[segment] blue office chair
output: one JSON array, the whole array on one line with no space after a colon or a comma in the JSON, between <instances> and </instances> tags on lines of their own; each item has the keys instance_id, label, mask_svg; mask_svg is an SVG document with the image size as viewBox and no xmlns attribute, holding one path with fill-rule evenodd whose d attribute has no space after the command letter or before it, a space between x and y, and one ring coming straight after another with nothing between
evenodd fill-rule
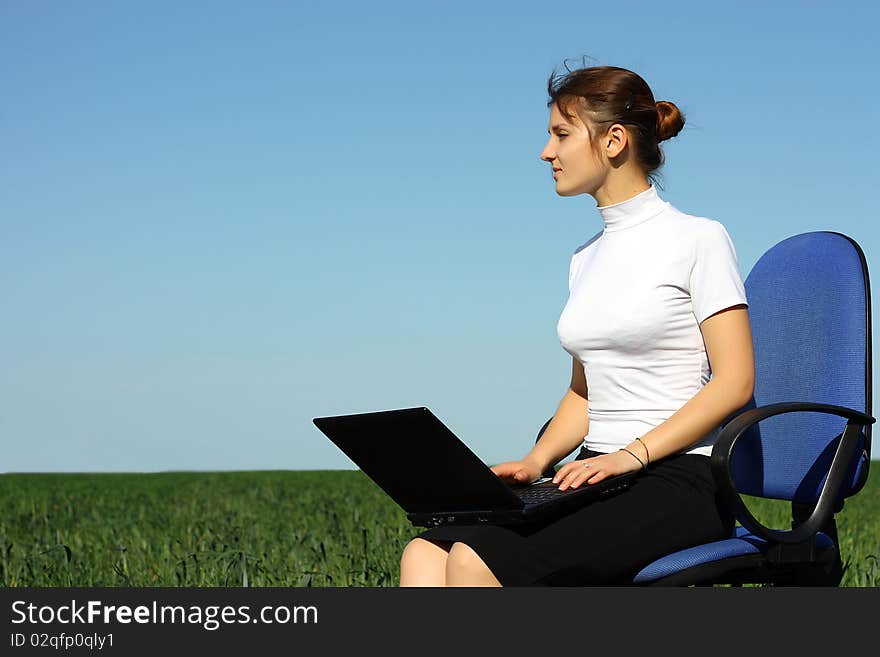
<instances>
[{"instance_id":1,"label":"blue office chair","mask_svg":"<svg viewBox=\"0 0 880 657\"><path fill-rule=\"evenodd\" d=\"M839 233L822 231L795 235L773 246L758 260L745 281L755 351L756 381L753 401L729 419L712 450L710 465L724 501L739 522L730 538L672 553L642 568L631 584L677 586L749 583L779 585L838 586L843 574L835 517L843 509L844 499L859 492L867 480L870 462L871 410L871 335L869 278L864 254L855 241ZM791 501L791 529L769 528L757 521L741 495ZM552 476L552 465L544 474Z\"/></svg>"}]
</instances>

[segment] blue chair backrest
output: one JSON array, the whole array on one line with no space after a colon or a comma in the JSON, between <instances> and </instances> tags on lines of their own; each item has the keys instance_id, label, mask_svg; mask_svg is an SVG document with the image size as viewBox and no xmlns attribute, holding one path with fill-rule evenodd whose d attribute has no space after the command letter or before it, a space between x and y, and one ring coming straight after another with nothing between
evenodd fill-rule
<instances>
[{"instance_id":1,"label":"blue chair backrest","mask_svg":"<svg viewBox=\"0 0 880 657\"><path fill-rule=\"evenodd\" d=\"M864 254L855 242L842 234L822 231L797 235L777 243L758 260L745 281L755 352L756 376L754 406L785 402L813 402L837 405L871 414L870 345L870 291ZM733 478L739 490L746 494L807 503L817 500L846 419L832 415L812 412L780 414L762 421L741 438L743 448L735 451L732 461ZM849 495L860 487L869 455L852 464L852 483L844 495Z\"/></svg>"}]
</instances>

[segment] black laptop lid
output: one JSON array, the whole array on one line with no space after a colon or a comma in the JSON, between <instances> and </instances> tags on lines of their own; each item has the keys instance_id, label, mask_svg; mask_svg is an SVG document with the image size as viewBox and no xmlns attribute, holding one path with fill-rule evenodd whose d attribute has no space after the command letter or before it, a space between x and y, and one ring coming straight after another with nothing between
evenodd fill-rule
<instances>
[{"instance_id":1,"label":"black laptop lid","mask_svg":"<svg viewBox=\"0 0 880 657\"><path fill-rule=\"evenodd\" d=\"M418 407L350 415L314 418L313 423L399 505L407 512L431 512L440 509L469 510L477 503L480 509L499 509L522 508L523 502L491 470L426 407Z\"/></svg>"}]
</instances>

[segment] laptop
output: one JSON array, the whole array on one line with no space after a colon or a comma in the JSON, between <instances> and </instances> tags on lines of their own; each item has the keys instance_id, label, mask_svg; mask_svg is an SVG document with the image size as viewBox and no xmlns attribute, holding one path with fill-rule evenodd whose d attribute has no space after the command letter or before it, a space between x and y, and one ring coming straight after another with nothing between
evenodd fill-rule
<instances>
[{"instance_id":1,"label":"laptop","mask_svg":"<svg viewBox=\"0 0 880 657\"><path fill-rule=\"evenodd\" d=\"M510 525L525 524L567 512L597 499L614 494L628 487L637 473L633 472L608 478L598 483L560 491L550 478L541 478L532 484L508 484L497 475L426 407L418 407L349 415L313 418L313 423L403 509L412 524L425 527L454 524L491 524Z\"/></svg>"}]
</instances>

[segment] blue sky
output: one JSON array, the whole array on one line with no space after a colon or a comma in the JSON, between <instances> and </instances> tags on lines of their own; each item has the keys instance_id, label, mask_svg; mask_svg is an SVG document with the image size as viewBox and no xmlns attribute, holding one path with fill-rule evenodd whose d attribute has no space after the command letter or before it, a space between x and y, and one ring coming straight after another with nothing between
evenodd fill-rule
<instances>
[{"instance_id":1,"label":"blue sky","mask_svg":"<svg viewBox=\"0 0 880 657\"><path fill-rule=\"evenodd\" d=\"M569 383L570 358L559 345L555 326L565 300L571 251L602 227L592 197L559 198L540 152L547 137L546 81L552 70L582 62L628 67L646 78L657 98L676 102L688 118L684 132L667 144L661 196L686 212L721 220L735 242L743 277L767 247L795 233L830 228L859 240L872 273L880 270L874 202L880 137L875 4L860 2L548 4L499 2L109 2L36 2L0 4L0 239L0 297L4 303L0 471L122 471L352 468L352 463L311 424L312 417L427 405L488 463L521 457Z\"/></svg>"}]
</instances>

